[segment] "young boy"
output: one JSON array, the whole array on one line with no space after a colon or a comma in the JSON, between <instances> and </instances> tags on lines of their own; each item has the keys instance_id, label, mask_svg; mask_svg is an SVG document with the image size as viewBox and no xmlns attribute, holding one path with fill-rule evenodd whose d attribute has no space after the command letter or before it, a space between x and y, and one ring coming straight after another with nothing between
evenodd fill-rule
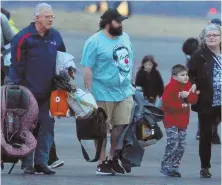
<instances>
[{"instance_id":1,"label":"young boy","mask_svg":"<svg viewBox=\"0 0 222 185\"><path fill-rule=\"evenodd\" d=\"M164 92L162 98L162 103L163 103L162 107L165 113L165 116L163 121L166 133L167 139L167 144L165 149L165 153L161 165L161 173L168 176L177 177L181 177L181 174L179 172L179 166L184 152L186 141L186 131L189 121L190 108L189 104L195 104L197 101L197 94L200 93L196 91L196 87L194 84L193 87L189 81L188 73L188 69L184 66L179 64L172 67L172 76L169 84L165 87Z\"/></svg>"}]
</instances>

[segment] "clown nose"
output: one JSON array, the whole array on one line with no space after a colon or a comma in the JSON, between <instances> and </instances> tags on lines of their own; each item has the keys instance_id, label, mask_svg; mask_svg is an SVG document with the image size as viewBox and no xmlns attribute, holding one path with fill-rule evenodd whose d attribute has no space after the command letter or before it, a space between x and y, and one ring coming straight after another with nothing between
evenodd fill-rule
<instances>
[{"instance_id":1,"label":"clown nose","mask_svg":"<svg viewBox=\"0 0 222 185\"><path fill-rule=\"evenodd\" d=\"M126 63L124 64L128 64L129 62L130 61L126 58L124 62Z\"/></svg>"}]
</instances>

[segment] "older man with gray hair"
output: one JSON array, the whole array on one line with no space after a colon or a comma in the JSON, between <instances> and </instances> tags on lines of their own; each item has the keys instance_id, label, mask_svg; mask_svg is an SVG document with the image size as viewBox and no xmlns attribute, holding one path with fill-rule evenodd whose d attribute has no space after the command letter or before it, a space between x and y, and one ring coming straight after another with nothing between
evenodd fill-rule
<instances>
[{"instance_id":1,"label":"older man with gray hair","mask_svg":"<svg viewBox=\"0 0 222 185\"><path fill-rule=\"evenodd\" d=\"M51 6L46 3L37 4L34 14L36 20L30 24L30 25L22 30L13 38L12 42L11 61L12 63L9 70L8 81L10 83L22 85L28 88L33 94L38 102L39 110L39 127L37 139L37 146L35 151L35 155L31 154L24 159L22 165L25 174L33 174L36 172L50 175L56 173L48 167L48 159L50 150L54 137L54 119L49 116L49 101L51 92L53 89L53 79L55 75L56 57L58 51L66 51L62 38L59 32L52 28L54 16ZM32 166L34 161L34 167Z\"/></svg>"}]
</instances>

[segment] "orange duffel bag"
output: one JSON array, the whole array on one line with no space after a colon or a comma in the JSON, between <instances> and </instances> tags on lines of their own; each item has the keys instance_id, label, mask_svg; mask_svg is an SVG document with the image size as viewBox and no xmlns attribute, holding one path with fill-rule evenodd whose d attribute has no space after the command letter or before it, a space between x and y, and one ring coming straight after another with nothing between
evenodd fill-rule
<instances>
[{"instance_id":1,"label":"orange duffel bag","mask_svg":"<svg viewBox=\"0 0 222 185\"><path fill-rule=\"evenodd\" d=\"M70 111L67 100L68 96L68 92L64 90L55 90L51 92L50 103L50 116L53 117L55 116L68 117L70 116Z\"/></svg>"}]
</instances>

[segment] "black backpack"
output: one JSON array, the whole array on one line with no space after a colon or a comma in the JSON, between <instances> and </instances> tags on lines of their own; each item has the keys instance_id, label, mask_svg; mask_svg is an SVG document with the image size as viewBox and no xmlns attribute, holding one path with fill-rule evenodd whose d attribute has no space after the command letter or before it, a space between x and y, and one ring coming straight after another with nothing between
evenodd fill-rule
<instances>
[{"instance_id":1,"label":"black backpack","mask_svg":"<svg viewBox=\"0 0 222 185\"><path fill-rule=\"evenodd\" d=\"M99 107L97 111L93 112L88 118L77 118L76 121L76 129L77 137L81 145L82 152L84 157L87 162L95 162L99 160L100 155L102 147L103 142L106 138L107 136L107 131L106 124L107 116L104 110L103 109ZM94 159L90 159L89 156L84 147L82 144L81 140L95 140L97 141L97 145L96 152Z\"/></svg>"}]
</instances>

